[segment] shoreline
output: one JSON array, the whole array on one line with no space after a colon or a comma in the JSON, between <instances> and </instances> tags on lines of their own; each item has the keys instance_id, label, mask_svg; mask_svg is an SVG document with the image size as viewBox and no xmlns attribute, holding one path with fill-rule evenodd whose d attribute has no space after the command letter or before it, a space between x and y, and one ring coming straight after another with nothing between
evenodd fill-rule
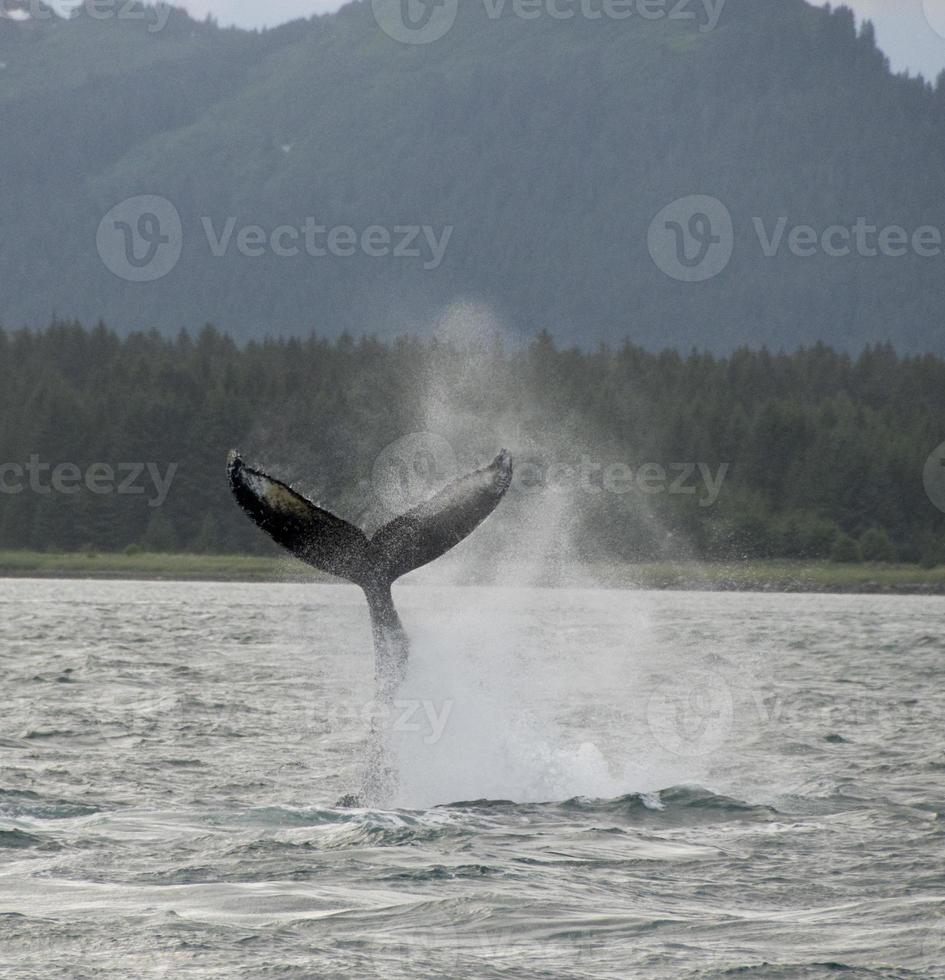
<instances>
[{"instance_id":1,"label":"shoreline","mask_svg":"<svg viewBox=\"0 0 945 980\"><path fill-rule=\"evenodd\" d=\"M837 564L826 561L761 560L740 562L655 562L636 564L594 564L556 571L543 568L527 578L528 584L550 587L592 587L633 590L945 595L945 565L930 569L904 564ZM234 555L154 554L59 554L23 551L0 551L0 578L72 579L289 583L330 583L339 581L289 558Z\"/></svg>"}]
</instances>

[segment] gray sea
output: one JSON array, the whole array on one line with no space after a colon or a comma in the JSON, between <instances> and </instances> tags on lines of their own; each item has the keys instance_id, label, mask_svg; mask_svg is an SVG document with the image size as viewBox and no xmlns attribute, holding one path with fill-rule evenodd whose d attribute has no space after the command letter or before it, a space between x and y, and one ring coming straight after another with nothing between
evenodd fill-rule
<instances>
[{"instance_id":1,"label":"gray sea","mask_svg":"<svg viewBox=\"0 0 945 980\"><path fill-rule=\"evenodd\" d=\"M365 606L357 590L343 586L0 581L0 973L1 977L688 978L945 978L945 600L937 598L654 593L594 590L451 588L434 583L395 591L414 648L411 669L389 720L399 776L398 799L386 810L344 808L337 801L358 790L368 749L374 662Z\"/></svg>"}]
</instances>

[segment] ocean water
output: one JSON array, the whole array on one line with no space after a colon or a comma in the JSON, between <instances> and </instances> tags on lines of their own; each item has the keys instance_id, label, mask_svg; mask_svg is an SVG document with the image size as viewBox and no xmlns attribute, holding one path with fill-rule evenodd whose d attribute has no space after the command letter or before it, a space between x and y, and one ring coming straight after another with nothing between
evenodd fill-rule
<instances>
[{"instance_id":1,"label":"ocean water","mask_svg":"<svg viewBox=\"0 0 945 980\"><path fill-rule=\"evenodd\" d=\"M3 581L0 589L0 977L700 978L945 978L945 600L932 598L640 593L613 591L401 587L395 596L415 645L411 669L389 721L399 776L398 798L385 810L346 809L336 802L359 787L368 747L374 667L366 611L358 591L343 586Z\"/></svg>"}]
</instances>

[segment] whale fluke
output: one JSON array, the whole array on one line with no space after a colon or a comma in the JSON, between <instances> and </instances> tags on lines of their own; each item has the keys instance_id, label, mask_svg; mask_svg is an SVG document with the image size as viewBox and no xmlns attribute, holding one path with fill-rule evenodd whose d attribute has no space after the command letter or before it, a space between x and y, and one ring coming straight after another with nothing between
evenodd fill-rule
<instances>
[{"instance_id":1,"label":"whale fluke","mask_svg":"<svg viewBox=\"0 0 945 980\"><path fill-rule=\"evenodd\" d=\"M512 482L511 454L503 450L491 465L453 481L427 501L386 523L369 539L361 529L319 507L286 484L258 470L245 465L237 452L231 452L227 466L230 484L239 505L274 540L311 566L351 581L367 589L384 588L403 575L433 561L462 541L494 511Z\"/></svg>"},{"instance_id":2,"label":"whale fluke","mask_svg":"<svg viewBox=\"0 0 945 980\"><path fill-rule=\"evenodd\" d=\"M406 673L410 646L392 599L391 584L399 577L438 558L468 536L497 507L512 482L512 459L504 449L491 465L454 481L427 501L388 522L368 538L361 529L319 507L286 484L258 470L245 465L236 451L230 453L228 464L229 482L238 503L261 529L303 561L323 571L351 580L362 588L368 601L374 642L377 695L379 703L389 706ZM389 755L390 747L384 736L382 720L371 725L375 734L362 799L383 803L393 799L396 792L396 767Z\"/></svg>"}]
</instances>

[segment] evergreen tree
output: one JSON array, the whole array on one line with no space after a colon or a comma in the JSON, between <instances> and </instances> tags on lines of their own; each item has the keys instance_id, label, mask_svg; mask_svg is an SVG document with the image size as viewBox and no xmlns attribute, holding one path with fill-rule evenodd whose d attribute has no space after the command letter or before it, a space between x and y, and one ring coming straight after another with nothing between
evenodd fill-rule
<instances>
[{"instance_id":1,"label":"evergreen tree","mask_svg":"<svg viewBox=\"0 0 945 980\"><path fill-rule=\"evenodd\" d=\"M100 325L90 331L57 322L44 331L0 332L0 466L24 467L33 457L47 467L39 491L23 476L19 492L0 492L0 548L121 550L132 544L165 550L274 554L277 549L238 512L227 486L223 462L233 447L345 516L369 524L385 516L373 467L386 448L409 434L430 429L449 444L449 459L434 459L438 473L478 465L504 444L515 453L518 477L506 509L512 525L566 501L583 559L637 560L686 554L716 558L821 558L885 561L945 561L945 515L922 485L928 459L945 437L945 360L899 356L885 344L852 359L821 345L785 355L739 349L729 358L649 352L629 344L587 352L559 348L548 333L523 348L450 339L381 341L272 340L240 346L214 329L169 340L150 332L120 338ZM66 494L50 487L52 468L72 462L82 477ZM528 482L546 483L553 466L568 485L554 495L522 490ZM654 492L646 477L655 465L666 476ZM712 500L704 478L722 475ZM14 471L3 471L9 489Z\"/></svg>"}]
</instances>

